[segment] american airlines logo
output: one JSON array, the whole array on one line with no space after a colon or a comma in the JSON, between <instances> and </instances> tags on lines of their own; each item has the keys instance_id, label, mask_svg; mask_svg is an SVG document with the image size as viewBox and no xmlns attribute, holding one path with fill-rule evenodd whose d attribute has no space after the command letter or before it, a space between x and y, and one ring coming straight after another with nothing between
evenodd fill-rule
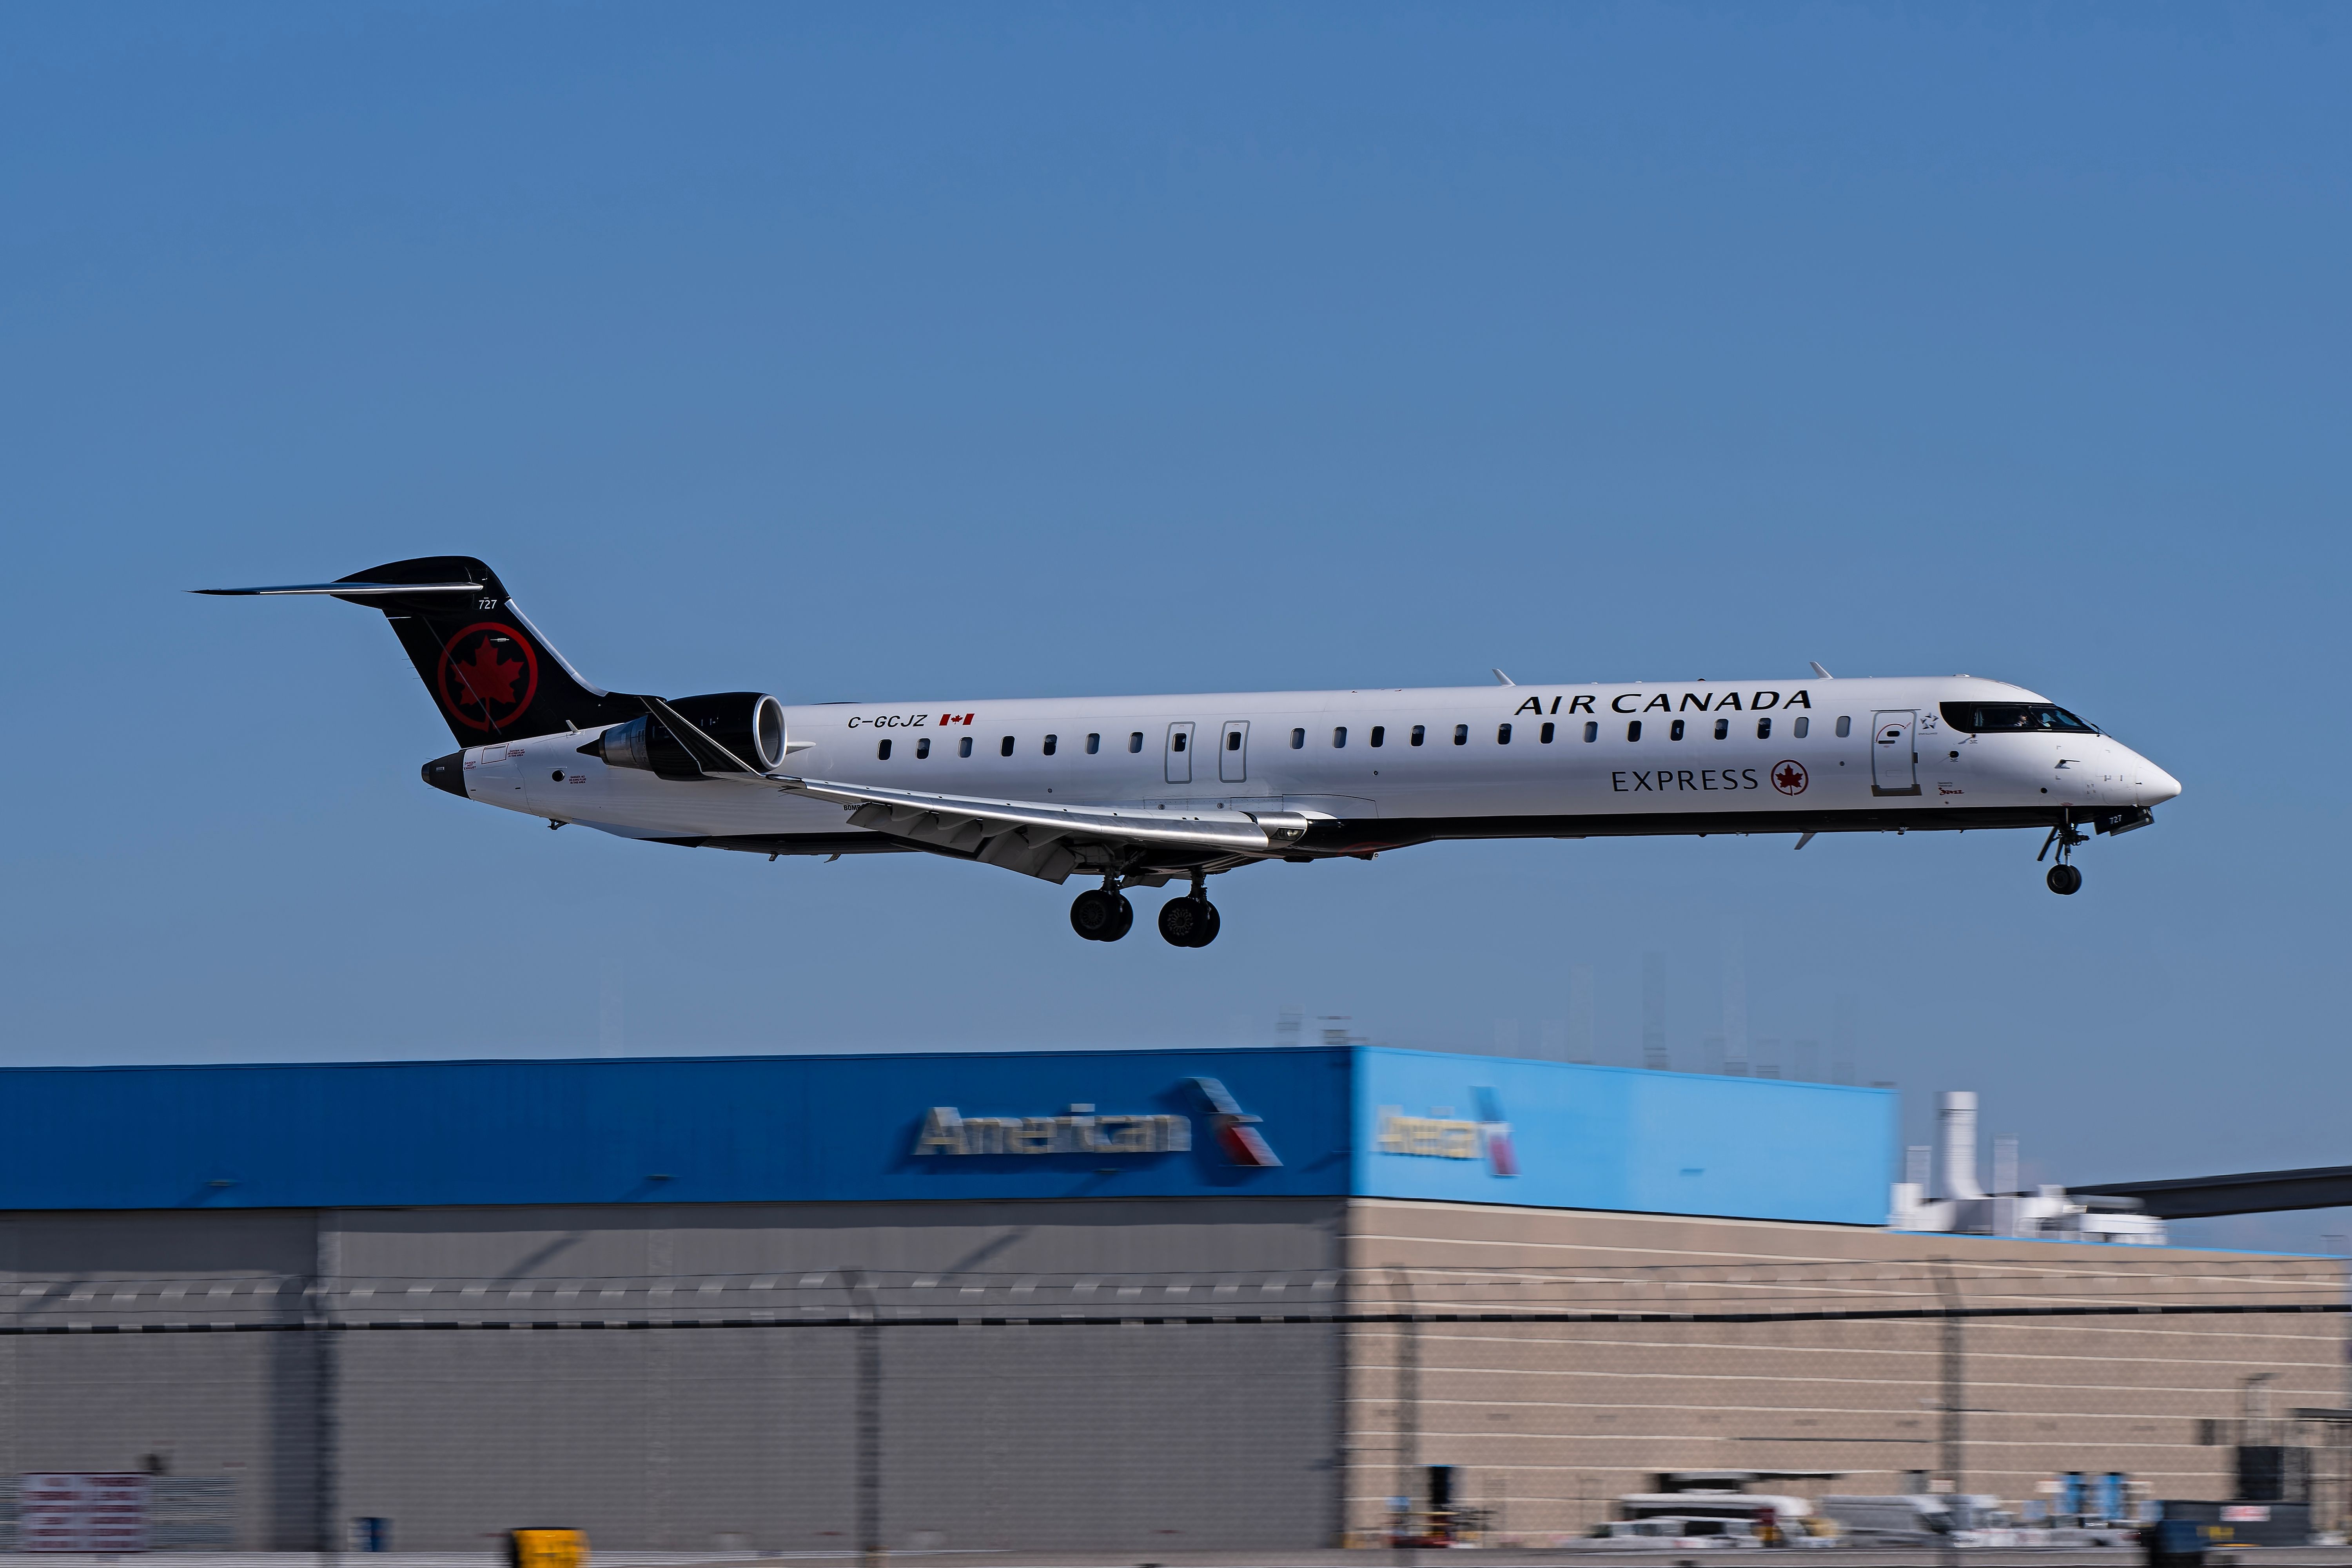
<instances>
[{"instance_id":1,"label":"american airlines logo","mask_svg":"<svg viewBox=\"0 0 2352 1568\"><path fill-rule=\"evenodd\" d=\"M962 1116L955 1107L940 1106L929 1109L912 1151L916 1155L1043 1155L1063 1154L1150 1154L1188 1151L1192 1146L1190 1119L1173 1114L1097 1114L1092 1104L1076 1103L1066 1113L1044 1116Z\"/></svg>"},{"instance_id":2,"label":"american airlines logo","mask_svg":"<svg viewBox=\"0 0 2352 1568\"><path fill-rule=\"evenodd\" d=\"M1276 1167L1282 1164L1256 1127L1262 1119L1246 1113L1218 1079L1202 1077L1190 1080L1192 1087L1210 1112L1214 1136L1231 1164L1246 1167Z\"/></svg>"},{"instance_id":3,"label":"american airlines logo","mask_svg":"<svg viewBox=\"0 0 2352 1568\"><path fill-rule=\"evenodd\" d=\"M1478 1115L1475 1119L1456 1117L1451 1106L1435 1107L1429 1116L1407 1116L1401 1106L1381 1106L1376 1143L1381 1153L1411 1156L1465 1160L1485 1159L1492 1176L1515 1176L1520 1174L1509 1124L1504 1117L1498 1094L1493 1088L1475 1088Z\"/></svg>"},{"instance_id":4,"label":"american airlines logo","mask_svg":"<svg viewBox=\"0 0 2352 1568\"><path fill-rule=\"evenodd\" d=\"M917 1156L1134 1155L1189 1152L1192 1148L1191 1118L1178 1113L1099 1113L1092 1103L1077 1102L1062 1113L1038 1116L966 1116L953 1106L933 1106L927 1113L911 1151ZM1261 1119L1245 1112L1218 1079L1192 1078L1185 1085L1208 1115L1215 1145L1231 1165L1251 1168L1272 1168L1282 1164L1258 1129Z\"/></svg>"}]
</instances>

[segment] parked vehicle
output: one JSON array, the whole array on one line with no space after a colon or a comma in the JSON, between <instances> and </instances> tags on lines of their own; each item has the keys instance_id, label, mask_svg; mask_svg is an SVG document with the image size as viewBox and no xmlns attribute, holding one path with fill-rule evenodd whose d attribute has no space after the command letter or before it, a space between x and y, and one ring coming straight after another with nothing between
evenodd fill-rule
<instances>
[{"instance_id":1,"label":"parked vehicle","mask_svg":"<svg viewBox=\"0 0 2352 1568\"><path fill-rule=\"evenodd\" d=\"M1997 1497L1982 1494L1923 1493L1880 1495L1826 1495L1818 1501L1822 1515L1833 1521L1850 1539L1867 1544L1929 1545L1950 1538L1955 1545L1994 1544L1996 1541L1974 1539L2012 1531L2015 1523Z\"/></svg>"},{"instance_id":2,"label":"parked vehicle","mask_svg":"<svg viewBox=\"0 0 2352 1568\"><path fill-rule=\"evenodd\" d=\"M1639 1549L1696 1550L1716 1548L1760 1548L1767 1544L1752 1521L1747 1520L1658 1515L1638 1519L1612 1521L1595 1526L1583 1544Z\"/></svg>"},{"instance_id":3,"label":"parked vehicle","mask_svg":"<svg viewBox=\"0 0 2352 1568\"><path fill-rule=\"evenodd\" d=\"M1732 1545L1786 1546L1827 1544L1837 1530L1829 1521L1813 1518L1811 1502L1793 1495L1697 1489L1621 1495L1617 1500L1621 1525L1672 1521L1689 1527L1683 1533L1689 1538L1708 1541L1725 1540Z\"/></svg>"}]
</instances>

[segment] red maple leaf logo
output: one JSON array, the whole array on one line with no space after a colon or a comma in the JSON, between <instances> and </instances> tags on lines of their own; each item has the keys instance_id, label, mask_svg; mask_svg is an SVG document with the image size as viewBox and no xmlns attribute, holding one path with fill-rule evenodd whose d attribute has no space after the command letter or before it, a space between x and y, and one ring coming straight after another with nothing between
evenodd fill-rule
<instances>
[{"instance_id":1,"label":"red maple leaf logo","mask_svg":"<svg viewBox=\"0 0 2352 1568\"><path fill-rule=\"evenodd\" d=\"M1772 777L1777 789L1787 794L1802 793L1808 782L1807 774L1801 766L1792 761L1785 761L1779 765Z\"/></svg>"},{"instance_id":2,"label":"red maple leaf logo","mask_svg":"<svg viewBox=\"0 0 2352 1568\"><path fill-rule=\"evenodd\" d=\"M513 628L499 622L476 622L458 631L445 643L437 674L438 690L446 710L454 722L469 729L497 729L530 706L537 689L538 673L534 652Z\"/></svg>"},{"instance_id":3,"label":"red maple leaf logo","mask_svg":"<svg viewBox=\"0 0 2352 1568\"><path fill-rule=\"evenodd\" d=\"M460 664L453 661L449 667L453 680L476 706L494 703L504 706L514 702L514 685L524 668L520 662L501 661L497 645L487 637L478 644L469 662Z\"/></svg>"}]
</instances>

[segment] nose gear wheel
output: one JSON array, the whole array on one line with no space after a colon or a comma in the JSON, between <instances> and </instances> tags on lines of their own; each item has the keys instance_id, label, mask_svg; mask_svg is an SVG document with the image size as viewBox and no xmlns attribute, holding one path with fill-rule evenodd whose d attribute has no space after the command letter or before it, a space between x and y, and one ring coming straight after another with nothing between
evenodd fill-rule
<instances>
[{"instance_id":1,"label":"nose gear wheel","mask_svg":"<svg viewBox=\"0 0 2352 1568\"><path fill-rule=\"evenodd\" d=\"M2037 859L2037 862L2048 855L2053 844L2057 847L2057 861L2046 873L2045 883L2054 894L2070 895L2078 891L2083 883L2083 874L2071 862L2071 852L2074 847L2087 841L2086 836L2072 825L2070 810L2068 816L2052 829Z\"/></svg>"}]
</instances>

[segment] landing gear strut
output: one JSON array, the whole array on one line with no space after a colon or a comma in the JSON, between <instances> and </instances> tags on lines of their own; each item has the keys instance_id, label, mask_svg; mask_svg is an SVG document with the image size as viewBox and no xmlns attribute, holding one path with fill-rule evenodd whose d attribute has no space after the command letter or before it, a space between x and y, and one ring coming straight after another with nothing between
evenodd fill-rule
<instances>
[{"instance_id":1,"label":"landing gear strut","mask_svg":"<svg viewBox=\"0 0 2352 1568\"><path fill-rule=\"evenodd\" d=\"M2045 875L2046 884L2053 894L2069 896L2078 891L2084 882L2081 871L2071 864L2071 850L2086 840L2086 836L2074 829L2069 818L2052 829L2037 862L2048 855L2053 845L2057 846L2058 859Z\"/></svg>"},{"instance_id":2,"label":"landing gear strut","mask_svg":"<svg viewBox=\"0 0 2352 1568\"><path fill-rule=\"evenodd\" d=\"M1114 883L1107 883L1103 888L1082 893L1075 899L1069 915L1073 929L1084 939L1108 942L1119 940L1131 929L1134 919L1133 906Z\"/></svg>"},{"instance_id":3,"label":"landing gear strut","mask_svg":"<svg viewBox=\"0 0 2352 1568\"><path fill-rule=\"evenodd\" d=\"M1195 877L1190 894L1171 900L1161 907L1158 918L1159 931L1169 944L1181 947L1205 947L1215 939L1222 923L1216 907L1206 900L1202 879Z\"/></svg>"}]
</instances>

